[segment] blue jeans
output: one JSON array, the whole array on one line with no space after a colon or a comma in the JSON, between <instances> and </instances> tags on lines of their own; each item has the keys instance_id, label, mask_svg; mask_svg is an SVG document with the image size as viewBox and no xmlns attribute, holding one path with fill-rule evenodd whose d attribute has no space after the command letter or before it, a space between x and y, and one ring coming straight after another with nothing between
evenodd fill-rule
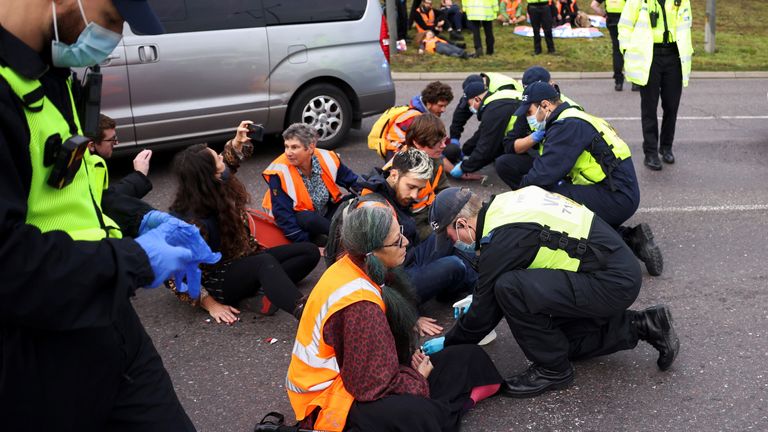
<instances>
[{"instance_id":1,"label":"blue jeans","mask_svg":"<svg viewBox=\"0 0 768 432\"><path fill-rule=\"evenodd\" d=\"M437 251L435 247L435 235L433 234L409 251L405 264L405 271L408 275L415 292L419 298L421 304L434 297L449 299L464 292L471 293L478 279L478 274L466 260L453 254L453 248L445 251Z\"/></svg>"}]
</instances>

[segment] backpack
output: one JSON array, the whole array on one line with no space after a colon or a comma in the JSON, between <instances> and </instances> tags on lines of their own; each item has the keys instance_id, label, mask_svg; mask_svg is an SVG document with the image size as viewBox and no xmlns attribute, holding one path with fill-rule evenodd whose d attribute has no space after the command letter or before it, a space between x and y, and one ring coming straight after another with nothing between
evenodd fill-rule
<instances>
[{"instance_id":1,"label":"backpack","mask_svg":"<svg viewBox=\"0 0 768 432\"><path fill-rule=\"evenodd\" d=\"M382 158L386 158L387 148L389 142L387 138L388 132L390 128L393 124L395 119L410 109L406 104L389 108L379 117L372 127L367 139L369 149L376 151Z\"/></svg>"}]
</instances>

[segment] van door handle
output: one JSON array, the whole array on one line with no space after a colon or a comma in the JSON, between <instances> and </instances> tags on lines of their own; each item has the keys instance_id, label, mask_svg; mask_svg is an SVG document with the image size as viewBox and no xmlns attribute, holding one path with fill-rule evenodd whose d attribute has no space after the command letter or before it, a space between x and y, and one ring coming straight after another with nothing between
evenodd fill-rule
<instances>
[{"instance_id":1,"label":"van door handle","mask_svg":"<svg viewBox=\"0 0 768 432\"><path fill-rule=\"evenodd\" d=\"M138 47L139 59L141 63L153 63L158 61L158 53L156 45L143 45Z\"/></svg>"},{"instance_id":2,"label":"van door handle","mask_svg":"<svg viewBox=\"0 0 768 432\"><path fill-rule=\"evenodd\" d=\"M121 59L121 56L117 54L109 54L111 55L107 56L105 60L100 63L101 66L107 66L111 64L114 60L118 60Z\"/></svg>"}]
</instances>

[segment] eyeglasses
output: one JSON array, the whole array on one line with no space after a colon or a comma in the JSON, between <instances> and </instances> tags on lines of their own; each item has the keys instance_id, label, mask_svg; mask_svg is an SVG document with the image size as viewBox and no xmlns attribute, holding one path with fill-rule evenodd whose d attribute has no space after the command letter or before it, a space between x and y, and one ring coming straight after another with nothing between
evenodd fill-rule
<instances>
[{"instance_id":1,"label":"eyeglasses","mask_svg":"<svg viewBox=\"0 0 768 432\"><path fill-rule=\"evenodd\" d=\"M114 137L110 139L105 139L101 141L103 142L113 142L114 144L118 144L119 142L119 141L116 135L115 137Z\"/></svg>"},{"instance_id":2,"label":"eyeglasses","mask_svg":"<svg viewBox=\"0 0 768 432\"><path fill-rule=\"evenodd\" d=\"M404 239L403 231L403 227L401 224L399 227L399 236L398 240L390 244L386 244L381 246L384 247L395 247L402 248L403 246L403 237Z\"/></svg>"}]
</instances>

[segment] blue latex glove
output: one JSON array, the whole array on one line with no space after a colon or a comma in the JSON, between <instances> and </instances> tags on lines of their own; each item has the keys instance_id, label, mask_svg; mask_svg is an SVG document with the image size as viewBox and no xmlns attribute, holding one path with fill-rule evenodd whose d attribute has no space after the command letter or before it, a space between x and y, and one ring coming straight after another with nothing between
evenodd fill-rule
<instances>
[{"instance_id":1,"label":"blue latex glove","mask_svg":"<svg viewBox=\"0 0 768 432\"><path fill-rule=\"evenodd\" d=\"M422 350L425 354L430 355L434 354L442 350L444 346L445 337L439 337L427 341L421 346Z\"/></svg>"},{"instance_id":2,"label":"blue latex glove","mask_svg":"<svg viewBox=\"0 0 768 432\"><path fill-rule=\"evenodd\" d=\"M533 141L537 143L540 143L543 139L545 135L546 130L536 130L530 135Z\"/></svg>"},{"instance_id":3,"label":"blue latex glove","mask_svg":"<svg viewBox=\"0 0 768 432\"><path fill-rule=\"evenodd\" d=\"M458 301L453 304L454 318L457 319L468 312L469 309L473 300L473 295L469 295L463 299Z\"/></svg>"},{"instance_id":4,"label":"blue latex glove","mask_svg":"<svg viewBox=\"0 0 768 432\"><path fill-rule=\"evenodd\" d=\"M458 138L454 138L450 139L450 144L460 146L460 142Z\"/></svg>"},{"instance_id":5,"label":"blue latex glove","mask_svg":"<svg viewBox=\"0 0 768 432\"><path fill-rule=\"evenodd\" d=\"M450 175L455 178L460 178L463 174L463 172L461 168L462 162L459 162L459 163L455 165L453 169L450 171Z\"/></svg>"},{"instance_id":6,"label":"blue latex glove","mask_svg":"<svg viewBox=\"0 0 768 432\"><path fill-rule=\"evenodd\" d=\"M160 228L151 230L135 239L138 244L142 247L147 255L155 278L148 287L157 287L174 273L184 268L192 259L192 251L183 247L173 246L169 245L166 240L166 232Z\"/></svg>"},{"instance_id":7,"label":"blue latex glove","mask_svg":"<svg viewBox=\"0 0 768 432\"><path fill-rule=\"evenodd\" d=\"M145 214L142 220L139 228L138 235L140 236L147 233L148 231L157 227L163 223L173 218L170 214L156 210L152 210Z\"/></svg>"}]
</instances>

